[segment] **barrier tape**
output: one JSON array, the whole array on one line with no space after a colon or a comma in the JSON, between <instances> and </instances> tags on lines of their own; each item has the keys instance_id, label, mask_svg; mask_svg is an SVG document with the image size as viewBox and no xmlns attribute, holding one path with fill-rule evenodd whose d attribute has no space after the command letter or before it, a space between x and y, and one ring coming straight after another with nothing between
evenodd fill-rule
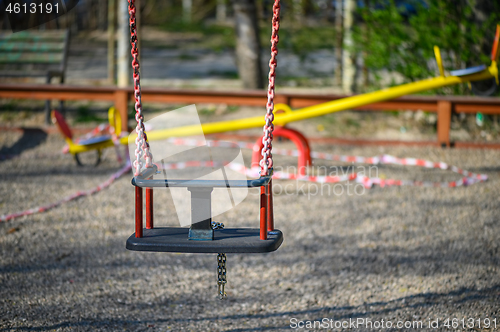
<instances>
[{"instance_id":1,"label":"barrier tape","mask_svg":"<svg viewBox=\"0 0 500 332\"><path fill-rule=\"evenodd\" d=\"M311 152L311 158L318 159L336 161L348 163L360 163L376 165L388 165L417 166L451 171L464 176L457 181L443 182L419 181L375 178L355 173L338 176L314 176L308 175L302 176L291 173L275 171L273 175L273 179L295 180L322 183L335 183L347 181L355 181L362 184L368 189L376 185L383 187L388 186L413 186L434 187L449 188L470 185L479 182L483 182L488 179L487 175L473 173L443 162L434 162L422 159L408 158L398 158L387 154L371 157L367 157L344 155L339 155L317 152ZM168 139L172 144L198 146L206 144L215 147L233 147L237 145L241 148L245 148L254 150L260 148L252 143L238 141L233 143L231 142L207 140L206 142L199 140L182 138ZM234 170L239 172L243 172L250 177L259 177L258 168L248 169L243 165L230 163L230 167ZM298 157L300 152L296 150L279 149L273 148L273 155L293 156Z\"/></svg>"},{"instance_id":2,"label":"barrier tape","mask_svg":"<svg viewBox=\"0 0 500 332\"><path fill-rule=\"evenodd\" d=\"M321 183L335 183L347 181L355 181L362 184L366 188L371 188L375 185L384 186L416 186L450 188L470 185L475 183L487 181L488 177L484 174L478 174L441 162L433 162L421 159L409 158L399 158L389 155L383 155L371 157L365 157L312 152L311 156L316 159L377 165L382 164L390 165L417 166L451 171L464 176L459 180L448 182L436 182L372 178L355 173L338 176L318 176L308 175L302 176L291 173L276 171L273 175L273 179L294 180ZM128 160L126 165L104 182L93 189L85 191L79 191L63 199L51 204L11 214L0 216L0 222L49 210L79 197L92 195L108 187L116 180L132 169ZM181 163L157 164L160 169L180 169L190 167L202 167L228 166L235 171L243 173L250 177L259 177L261 168L255 167L250 169L241 164L226 162L219 163L209 162L190 161ZM190 139L176 138L167 140L173 144L193 146L208 145L214 147L236 147L254 149L256 145L246 142L205 141ZM298 156L298 150L273 149L273 155Z\"/></svg>"},{"instance_id":3,"label":"barrier tape","mask_svg":"<svg viewBox=\"0 0 500 332\"><path fill-rule=\"evenodd\" d=\"M76 199L80 197L92 195L99 192L104 189L108 187L116 180L131 170L130 162L127 162L120 170L115 173L104 182L96 187L92 189L84 191L79 191L65 198L54 203L34 208L20 212L4 215L0 216L0 222L5 222L22 216L26 216L38 213L47 211L53 208L57 207L62 204Z\"/></svg>"}]
</instances>

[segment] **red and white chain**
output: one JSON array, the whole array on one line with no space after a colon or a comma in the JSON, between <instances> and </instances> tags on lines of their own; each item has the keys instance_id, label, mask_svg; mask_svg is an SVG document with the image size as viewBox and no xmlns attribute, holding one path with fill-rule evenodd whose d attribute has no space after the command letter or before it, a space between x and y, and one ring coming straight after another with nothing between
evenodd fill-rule
<instances>
[{"instance_id":1,"label":"red and white chain","mask_svg":"<svg viewBox=\"0 0 500 332\"><path fill-rule=\"evenodd\" d=\"M134 172L134 176L138 176L140 174L142 167L142 163L141 158L144 157L145 161L145 167L148 168L152 167L152 155L149 148L149 143L148 143L143 121L142 108L139 64L138 55L138 49L137 45L138 41L136 25L136 13L135 0L128 0L129 4L130 25L131 43L131 53L133 58L132 62L134 86L135 108L136 113L135 118L137 122L136 130L137 136L135 141L136 145L135 155L137 159L133 162Z\"/></svg>"},{"instance_id":2,"label":"red and white chain","mask_svg":"<svg viewBox=\"0 0 500 332\"><path fill-rule=\"evenodd\" d=\"M266 109L267 110L265 118L266 123L263 128L264 135L262 140L263 146L261 151L262 159L260 162L261 170L261 176L267 176L269 173L269 168L273 168L272 149L272 145L274 125L273 126L274 115L273 113L274 109L275 83L277 60L278 49L277 46L279 39L280 8L280 0L275 0L273 7L272 29L271 42L271 58L269 62L269 82L267 94L268 98Z\"/></svg>"}]
</instances>

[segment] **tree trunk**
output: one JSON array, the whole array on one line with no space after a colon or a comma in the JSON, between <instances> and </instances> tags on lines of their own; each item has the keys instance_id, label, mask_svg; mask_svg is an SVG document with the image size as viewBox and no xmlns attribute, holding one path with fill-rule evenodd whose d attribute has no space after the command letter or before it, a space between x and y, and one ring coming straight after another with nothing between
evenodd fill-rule
<instances>
[{"instance_id":1,"label":"tree trunk","mask_svg":"<svg viewBox=\"0 0 500 332\"><path fill-rule=\"evenodd\" d=\"M492 47L494 34L495 34L496 25L494 21L490 26L485 26L485 24L489 19L492 13L498 12L500 10L500 6L497 1L485 0L476 0L473 7L473 17L475 24L479 29L480 32L484 26L485 30L484 37L481 41L481 44L476 46L477 48L476 52L478 53L476 58L477 63L481 63L479 58L480 54L490 55Z\"/></svg>"},{"instance_id":2,"label":"tree trunk","mask_svg":"<svg viewBox=\"0 0 500 332\"><path fill-rule=\"evenodd\" d=\"M362 52L363 68L362 66L363 87L364 92L367 88L369 84L369 73L368 69L366 65L366 60L368 55L366 50ZM367 24L365 22L362 27L363 35L364 33L364 39L367 46L370 40L370 29L369 29ZM370 0L366 0L365 3L366 8L369 10L371 5L371 1Z\"/></svg>"},{"instance_id":3,"label":"tree trunk","mask_svg":"<svg viewBox=\"0 0 500 332\"><path fill-rule=\"evenodd\" d=\"M345 0L344 17L343 28L344 32L343 39L342 74L342 86L345 93L350 93L354 90L355 67L355 63L354 58L349 48L353 45L352 36L353 14L355 6L355 0Z\"/></svg>"},{"instance_id":4,"label":"tree trunk","mask_svg":"<svg viewBox=\"0 0 500 332\"><path fill-rule=\"evenodd\" d=\"M97 5L96 3L99 13L98 12L99 18L99 29L105 31L106 31L107 27L107 18L108 14L107 11L108 5L106 1L100 1Z\"/></svg>"},{"instance_id":5,"label":"tree trunk","mask_svg":"<svg viewBox=\"0 0 500 332\"><path fill-rule=\"evenodd\" d=\"M227 15L227 11L226 0L217 0L216 11L216 18L217 22L222 23L226 21Z\"/></svg>"},{"instance_id":6,"label":"tree trunk","mask_svg":"<svg viewBox=\"0 0 500 332\"><path fill-rule=\"evenodd\" d=\"M182 0L183 18L184 23L191 23L192 19L192 0Z\"/></svg>"},{"instance_id":7,"label":"tree trunk","mask_svg":"<svg viewBox=\"0 0 500 332\"><path fill-rule=\"evenodd\" d=\"M236 58L240 77L243 82L243 87L247 89L262 89L264 86L261 62L260 49L261 51L259 36L255 0L235 0L234 5L237 38L236 51Z\"/></svg>"},{"instance_id":8,"label":"tree trunk","mask_svg":"<svg viewBox=\"0 0 500 332\"><path fill-rule=\"evenodd\" d=\"M115 42L116 32L115 27L116 17L115 13L116 13L116 0L108 0L108 56L107 60L108 70L108 79L110 83L114 85L115 83L116 70L115 69Z\"/></svg>"},{"instance_id":9,"label":"tree trunk","mask_svg":"<svg viewBox=\"0 0 500 332\"><path fill-rule=\"evenodd\" d=\"M294 16L294 18L298 24L302 22L303 15L302 0L293 0L292 4Z\"/></svg>"},{"instance_id":10,"label":"tree trunk","mask_svg":"<svg viewBox=\"0 0 500 332\"><path fill-rule=\"evenodd\" d=\"M340 87L342 84L342 60L343 38L343 14L342 16L343 8L343 0L336 0L335 19L336 42L335 43L335 81L336 85Z\"/></svg>"}]
</instances>

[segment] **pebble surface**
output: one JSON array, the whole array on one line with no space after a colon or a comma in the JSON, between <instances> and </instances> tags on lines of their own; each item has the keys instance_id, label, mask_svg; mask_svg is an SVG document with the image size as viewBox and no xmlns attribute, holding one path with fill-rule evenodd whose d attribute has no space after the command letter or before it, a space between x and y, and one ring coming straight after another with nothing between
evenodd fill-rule
<instances>
[{"instance_id":1,"label":"pebble surface","mask_svg":"<svg viewBox=\"0 0 500 332\"><path fill-rule=\"evenodd\" d=\"M280 331L292 328L294 323L327 319L332 324L323 330L372 330L369 325L347 326L345 322L361 319L377 322L422 321L422 330L452 330L444 326L446 319L476 319L474 330L492 331L484 328L484 319L497 320L497 331L500 327L500 151L403 147L351 147L314 144L313 150L331 153L370 156L387 153L400 157L412 157L444 162L490 176L487 182L454 189L412 187L375 188L349 195L346 190L340 195L323 188L323 194L314 194L321 187L289 181L276 181L275 190L288 186L288 193L274 191L276 227L283 231L285 240L280 249L273 253L248 255L228 254L228 300L220 301L217 296L215 254L180 254L132 252L125 249L125 241L134 231L133 213L134 191L127 174L109 188L93 196L75 200L47 212L0 223L0 331ZM78 190L89 189L104 181L120 167L111 148L104 152L104 161L97 167L77 167L70 156L57 154L64 144L58 134L49 134L36 146L25 150L16 158L0 161L0 215L53 202ZM216 219L229 227L258 227L258 194L252 191L244 202ZM377 169L379 177L443 181L457 179L458 174L415 167L381 166ZM155 191L156 225L176 225L177 221L171 197L167 190ZM4 151L16 152L13 147L23 134L11 131L0 133L0 145ZM287 157L276 157L276 164L294 165L295 159ZM429 329L429 321L440 323L437 329ZM277 147L293 147L285 142L278 142ZM402 330L385 326L376 330ZM317 165L335 165L318 160ZM337 321L345 325L335 327Z\"/></svg>"}]
</instances>

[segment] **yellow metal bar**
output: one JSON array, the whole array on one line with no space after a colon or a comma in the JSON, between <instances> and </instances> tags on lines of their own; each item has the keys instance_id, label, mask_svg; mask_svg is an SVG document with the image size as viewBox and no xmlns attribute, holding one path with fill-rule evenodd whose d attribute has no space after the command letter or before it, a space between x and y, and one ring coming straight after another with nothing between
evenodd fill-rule
<instances>
[{"instance_id":1,"label":"yellow metal bar","mask_svg":"<svg viewBox=\"0 0 500 332\"><path fill-rule=\"evenodd\" d=\"M437 64L440 74L440 76L444 77L445 76L444 71L443 62L442 64L442 59L439 47L438 46L434 46L434 51Z\"/></svg>"},{"instance_id":2,"label":"yellow metal bar","mask_svg":"<svg viewBox=\"0 0 500 332\"><path fill-rule=\"evenodd\" d=\"M373 92L349 97L303 108L295 111L276 114L274 123L278 125L284 125L291 122L312 118L336 112L342 111L399 97L431 89L473 81L483 80L498 76L498 70L496 62L492 62L491 66L479 73L474 74L461 77L455 76L442 77L442 76L402 85ZM210 123L202 124L203 134L209 134L240 130L264 126L264 117L259 116L249 118ZM149 140L157 140L173 137L190 136L199 133L197 126L186 126L165 130L147 132ZM120 140L122 144L128 144L128 138L125 137Z\"/></svg>"},{"instance_id":3,"label":"yellow metal bar","mask_svg":"<svg viewBox=\"0 0 500 332\"><path fill-rule=\"evenodd\" d=\"M111 139L110 140L98 143L86 145L75 144L73 143L69 144L69 153L74 154L90 151L98 149L102 149L112 147L115 145ZM121 140L120 140L121 145L122 144L128 144Z\"/></svg>"},{"instance_id":4,"label":"yellow metal bar","mask_svg":"<svg viewBox=\"0 0 500 332\"><path fill-rule=\"evenodd\" d=\"M291 114L286 114L282 116L277 116L277 122L281 122L288 123L294 121L320 116L330 113L341 111L396 98L402 96L436 88L463 83L471 81L483 80L495 77L498 70L495 62L490 67L480 73L459 77L455 76L443 77L438 77L402 85L373 92L324 103L304 108Z\"/></svg>"}]
</instances>

